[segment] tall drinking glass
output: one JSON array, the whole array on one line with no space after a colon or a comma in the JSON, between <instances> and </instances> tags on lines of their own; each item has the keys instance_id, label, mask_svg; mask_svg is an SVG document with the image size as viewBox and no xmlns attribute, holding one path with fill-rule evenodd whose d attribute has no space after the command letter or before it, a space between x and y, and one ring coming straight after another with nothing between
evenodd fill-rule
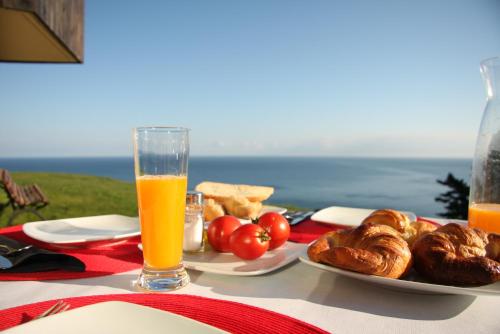
<instances>
[{"instance_id":1,"label":"tall drinking glass","mask_svg":"<svg viewBox=\"0 0 500 334\"><path fill-rule=\"evenodd\" d=\"M188 129L176 127L141 127L134 129L134 145L135 171L142 244L143 248L144 266L137 283L139 288L151 291L167 291L181 288L189 283L189 277L182 262L185 204L186 200L189 147Z\"/></svg>"},{"instance_id":2,"label":"tall drinking glass","mask_svg":"<svg viewBox=\"0 0 500 334\"><path fill-rule=\"evenodd\" d=\"M470 227L479 228L487 232L500 233L500 56L482 61L480 69L486 86L487 100L482 119L477 139L473 167L469 200L469 209L468 222Z\"/></svg>"}]
</instances>

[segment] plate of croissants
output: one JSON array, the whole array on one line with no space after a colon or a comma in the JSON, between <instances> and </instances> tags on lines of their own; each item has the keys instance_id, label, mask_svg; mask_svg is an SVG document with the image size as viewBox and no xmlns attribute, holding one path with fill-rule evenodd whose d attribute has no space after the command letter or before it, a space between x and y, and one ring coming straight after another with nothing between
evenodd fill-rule
<instances>
[{"instance_id":1,"label":"plate of croissants","mask_svg":"<svg viewBox=\"0 0 500 334\"><path fill-rule=\"evenodd\" d=\"M452 222L442 226L425 220L410 221L407 216L395 210L385 209L375 211L356 227L329 232L312 242L299 258L303 263L342 275L376 284L389 288L410 292L427 294L496 295L500 295L500 235L467 227L465 223Z\"/></svg>"}]
</instances>

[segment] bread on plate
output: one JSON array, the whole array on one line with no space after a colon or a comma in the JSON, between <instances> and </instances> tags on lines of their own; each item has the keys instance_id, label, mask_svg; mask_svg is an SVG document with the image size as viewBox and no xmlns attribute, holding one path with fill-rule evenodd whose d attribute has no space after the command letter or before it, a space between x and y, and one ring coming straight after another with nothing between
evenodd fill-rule
<instances>
[{"instance_id":1,"label":"bread on plate","mask_svg":"<svg viewBox=\"0 0 500 334\"><path fill-rule=\"evenodd\" d=\"M256 186L241 184L232 184L204 181L196 186L195 190L203 193L206 198L212 198L218 202L222 202L226 199L233 196L242 196L246 198L251 202L261 202L267 200L274 192L274 188L263 186Z\"/></svg>"},{"instance_id":2,"label":"bread on plate","mask_svg":"<svg viewBox=\"0 0 500 334\"><path fill-rule=\"evenodd\" d=\"M254 219L258 217L262 207L262 202L270 197L274 191L273 187L246 185L242 184L232 184L204 181L196 186L195 190L203 193L205 198L205 210L204 217L207 222L225 214L232 215L244 219Z\"/></svg>"}]
</instances>

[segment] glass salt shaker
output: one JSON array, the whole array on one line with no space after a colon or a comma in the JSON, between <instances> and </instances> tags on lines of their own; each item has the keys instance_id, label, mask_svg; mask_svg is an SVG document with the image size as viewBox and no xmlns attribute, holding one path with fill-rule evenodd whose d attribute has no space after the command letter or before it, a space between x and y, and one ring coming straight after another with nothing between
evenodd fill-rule
<instances>
[{"instance_id":1,"label":"glass salt shaker","mask_svg":"<svg viewBox=\"0 0 500 334\"><path fill-rule=\"evenodd\" d=\"M187 252L199 252L204 250L204 231L203 208L203 193L195 191L187 191L186 202L185 218L184 231L183 250Z\"/></svg>"}]
</instances>

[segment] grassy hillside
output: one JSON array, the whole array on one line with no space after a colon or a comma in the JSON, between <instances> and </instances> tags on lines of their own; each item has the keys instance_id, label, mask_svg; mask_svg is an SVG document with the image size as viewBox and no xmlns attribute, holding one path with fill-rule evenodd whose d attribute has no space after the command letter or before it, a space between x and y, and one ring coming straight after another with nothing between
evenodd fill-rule
<instances>
[{"instance_id":1,"label":"grassy hillside","mask_svg":"<svg viewBox=\"0 0 500 334\"><path fill-rule=\"evenodd\" d=\"M129 216L137 216L137 209L135 184L116 180L110 178L82 175L54 173L38 173L17 172L11 173L15 182L19 184L30 184L35 183L39 185L49 199L50 204L39 211L46 220L88 216L108 214L119 214ZM14 225L18 225L27 222L41 220L33 214L24 213L15 218ZM5 227L12 211L10 206L0 212L0 227ZM269 203L288 208L288 210L304 210L303 208L275 203ZM4 191L0 188L0 203L5 203L8 199Z\"/></svg>"},{"instance_id":2,"label":"grassy hillside","mask_svg":"<svg viewBox=\"0 0 500 334\"><path fill-rule=\"evenodd\" d=\"M38 184L50 200L50 204L44 208L40 210L45 219L53 219L108 214L120 214L130 216L137 216L137 210L135 184L116 180L109 178L81 175L53 173L34 173L16 172L11 175L17 184L29 184L34 183ZM26 213L17 217L14 222L15 225L30 221L39 220L36 216ZM0 213L0 227L5 226L12 211L9 206ZM5 192L0 188L0 202L5 203L7 199Z\"/></svg>"}]
</instances>

